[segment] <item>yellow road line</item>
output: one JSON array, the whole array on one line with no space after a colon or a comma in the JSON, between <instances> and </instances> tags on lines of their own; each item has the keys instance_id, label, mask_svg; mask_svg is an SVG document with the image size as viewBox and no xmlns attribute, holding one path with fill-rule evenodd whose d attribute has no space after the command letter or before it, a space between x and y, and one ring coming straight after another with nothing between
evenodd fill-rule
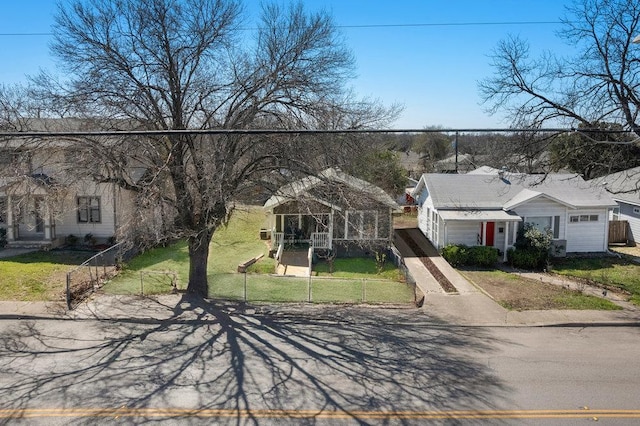
<instances>
[{"instance_id":1,"label":"yellow road line","mask_svg":"<svg viewBox=\"0 0 640 426\"><path fill-rule=\"evenodd\" d=\"M432 411L364 411L360 410L348 411L288 410L254 410L208 409L154 408L79 408L5 409L0 409L0 418L43 418L66 417L192 417L215 418L303 418L326 419L416 419L420 420L439 419L548 419L591 418L617 418L640 419L640 410L595 410L591 409L571 410L454 410Z\"/></svg>"}]
</instances>

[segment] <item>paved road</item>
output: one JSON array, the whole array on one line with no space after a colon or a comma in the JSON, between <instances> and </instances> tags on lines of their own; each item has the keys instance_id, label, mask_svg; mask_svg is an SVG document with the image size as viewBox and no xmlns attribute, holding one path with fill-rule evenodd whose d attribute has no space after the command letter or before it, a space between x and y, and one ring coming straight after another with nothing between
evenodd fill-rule
<instances>
[{"instance_id":1,"label":"paved road","mask_svg":"<svg viewBox=\"0 0 640 426\"><path fill-rule=\"evenodd\" d=\"M265 307L249 308L184 301L173 308L173 318L101 319L0 319L0 422L15 424L121 424L166 422L176 424L422 424L428 421L445 424L582 424L589 418L616 424L640 423L640 362L640 329L631 327L546 328L464 327L442 324L420 310L349 307Z\"/></svg>"}]
</instances>

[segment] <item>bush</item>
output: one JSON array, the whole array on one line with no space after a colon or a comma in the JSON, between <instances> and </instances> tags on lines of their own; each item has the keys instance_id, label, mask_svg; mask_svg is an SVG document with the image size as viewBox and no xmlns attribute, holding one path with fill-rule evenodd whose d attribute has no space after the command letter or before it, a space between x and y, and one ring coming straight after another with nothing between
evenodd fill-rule
<instances>
[{"instance_id":1,"label":"bush","mask_svg":"<svg viewBox=\"0 0 640 426\"><path fill-rule=\"evenodd\" d=\"M6 246L7 242L7 232L5 228L0 228L0 248L4 248Z\"/></svg>"},{"instance_id":2,"label":"bush","mask_svg":"<svg viewBox=\"0 0 640 426\"><path fill-rule=\"evenodd\" d=\"M510 249L507 254L508 260L513 267L531 270L536 269L540 270L545 268L549 257L549 252L553 238L551 230L542 231L538 229L530 223L525 223L518 232L516 241L514 245L515 249Z\"/></svg>"},{"instance_id":3,"label":"bush","mask_svg":"<svg viewBox=\"0 0 640 426\"><path fill-rule=\"evenodd\" d=\"M532 249L514 249L512 248L507 251L507 259L511 267L528 270L541 270L546 266L548 255L547 253Z\"/></svg>"},{"instance_id":4,"label":"bush","mask_svg":"<svg viewBox=\"0 0 640 426\"><path fill-rule=\"evenodd\" d=\"M454 267L465 266L491 267L495 265L499 258L499 250L493 247L481 246L475 246L469 247L465 245L447 245L442 250L442 255L444 259Z\"/></svg>"},{"instance_id":5,"label":"bush","mask_svg":"<svg viewBox=\"0 0 640 426\"><path fill-rule=\"evenodd\" d=\"M442 257L450 264L455 267L467 265L469 260L469 248L465 245L455 245L451 244L446 246L442 248Z\"/></svg>"},{"instance_id":6,"label":"bush","mask_svg":"<svg viewBox=\"0 0 640 426\"><path fill-rule=\"evenodd\" d=\"M484 246L474 246L469 248L469 257L468 261L470 265L481 267L493 267L498 261L499 257L499 253L498 249L494 247Z\"/></svg>"}]
</instances>

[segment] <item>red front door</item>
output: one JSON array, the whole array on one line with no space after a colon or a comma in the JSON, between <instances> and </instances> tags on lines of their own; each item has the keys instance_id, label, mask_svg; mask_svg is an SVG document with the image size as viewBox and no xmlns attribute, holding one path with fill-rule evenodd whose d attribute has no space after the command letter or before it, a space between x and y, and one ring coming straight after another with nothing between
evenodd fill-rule
<instances>
[{"instance_id":1,"label":"red front door","mask_svg":"<svg viewBox=\"0 0 640 426\"><path fill-rule=\"evenodd\" d=\"M485 246L493 246L494 244L495 224L495 222L487 222L486 229L486 233Z\"/></svg>"}]
</instances>

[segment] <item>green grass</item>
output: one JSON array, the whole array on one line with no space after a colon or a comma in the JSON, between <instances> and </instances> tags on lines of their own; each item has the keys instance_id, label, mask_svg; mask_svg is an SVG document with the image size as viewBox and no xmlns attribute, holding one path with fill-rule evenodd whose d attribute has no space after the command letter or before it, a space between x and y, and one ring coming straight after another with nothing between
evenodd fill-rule
<instances>
[{"instance_id":1,"label":"green grass","mask_svg":"<svg viewBox=\"0 0 640 426\"><path fill-rule=\"evenodd\" d=\"M266 256L268 248L265 242L259 239L259 231L263 224L266 217L264 211L258 207L249 207L236 210L227 227L220 227L215 233L211 243L208 264L208 269L210 284L215 284L217 275L236 273L238 264L263 253L264 257L251 267L249 271L274 271L273 260ZM178 275L177 289L185 289L188 282L189 266L188 246L186 241L180 241L165 247L155 248L144 253L131 260L124 270L114 279L103 287L104 292L115 294L134 294L140 292L140 271L174 272ZM144 290L145 294L164 293L171 290L168 278L154 280L152 276L144 275Z\"/></svg>"},{"instance_id":2,"label":"green grass","mask_svg":"<svg viewBox=\"0 0 640 426\"><path fill-rule=\"evenodd\" d=\"M64 300L66 280L66 273L93 255L93 253L82 252L51 251L47 252L35 252L0 260L1 299L6 300L31 301Z\"/></svg>"},{"instance_id":3,"label":"green grass","mask_svg":"<svg viewBox=\"0 0 640 426\"><path fill-rule=\"evenodd\" d=\"M622 308L608 300L561 287L550 283L546 283L512 274L499 270L461 270L462 274L493 297L499 304L508 309L521 311L526 310L546 310L553 309L568 310L618 310Z\"/></svg>"},{"instance_id":4,"label":"green grass","mask_svg":"<svg viewBox=\"0 0 640 426\"><path fill-rule=\"evenodd\" d=\"M640 306L640 265L625 258L601 257L599 258L570 258L554 261L553 268L553 272L562 275L584 279L609 286L617 287L631 293L630 301Z\"/></svg>"},{"instance_id":5,"label":"green grass","mask_svg":"<svg viewBox=\"0 0 640 426\"><path fill-rule=\"evenodd\" d=\"M267 217L260 207L249 207L235 212L228 226L215 232L211 245L208 265L209 295L215 299L244 300L244 275L236 273L238 264L260 254L264 254L263 258L248 268L246 291L248 300L270 302L305 302L309 300L308 278L281 277L269 275L275 273L275 261L267 256L268 248L265 242L259 239L259 231ZM358 303L363 300L363 280L366 280L364 295L368 303L410 303L414 300L413 289L402 282L402 274L391 263L387 263L379 275L373 259L336 259L334 275L328 274L326 263L321 262L317 265L319 277L313 277L311 292L313 302ZM171 289L170 274L162 275L163 271L177 274L177 289L185 290L188 280L188 248L186 242L180 241L169 246L153 249L133 259L119 275L103 287L104 292L115 294L139 294L141 290L141 271L143 276L145 294L168 293ZM329 276L333 279L321 279Z\"/></svg>"},{"instance_id":6,"label":"green grass","mask_svg":"<svg viewBox=\"0 0 640 426\"><path fill-rule=\"evenodd\" d=\"M317 263L314 267L314 273L318 276L330 276L338 278L350 278L355 279L370 278L385 279L395 281L401 281L403 277L399 270L391 262L386 262L382 270L379 274L377 268L375 261L370 258L339 258L334 260L333 273L329 274L329 267L327 263L322 261Z\"/></svg>"},{"instance_id":7,"label":"green grass","mask_svg":"<svg viewBox=\"0 0 640 426\"><path fill-rule=\"evenodd\" d=\"M412 287L404 283L383 280L361 279L360 280L311 277L311 302L316 303L361 303L363 300L368 303L391 303L404 304L413 302L414 296ZM309 277L288 277L265 275L247 274L247 299L252 301L271 302L309 302ZM217 274L210 277L210 294L212 298L244 300L244 276L240 274Z\"/></svg>"}]
</instances>

